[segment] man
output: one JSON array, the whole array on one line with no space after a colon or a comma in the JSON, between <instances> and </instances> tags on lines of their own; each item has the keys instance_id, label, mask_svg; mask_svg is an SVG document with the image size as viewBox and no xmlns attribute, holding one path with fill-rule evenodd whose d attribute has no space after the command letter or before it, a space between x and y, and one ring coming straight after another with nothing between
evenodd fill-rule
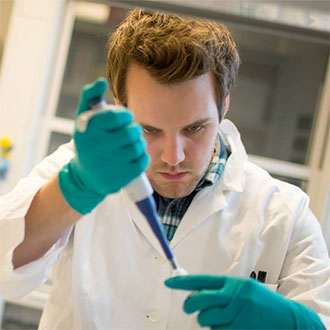
<instances>
[{"instance_id":1,"label":"man","mask_svg":"<svg viewBox=\"0 0 330 330\"><path fill-rule=\"evenodd\" d=\"M28 178L22 180L15 189L1 200L0 231L15 225L17 236L3 239L1 246L0 294L6 297L20 297L36 288L45 281L52 266L53 290L45 308L40 325L40 329L180 329L207 326L214 328L297 328L321 329L330 325L330 263L319 225L308 207L308 197L298 188L271 178L266 172L249 162L236 129L231 122L223 119L229 107L229 93L238 71L239 59L235 44L226 28L219 24L157 13L132 11L109 40L108 67L109 86L119 109L98 114L91 119L85 133L74 130L74 144L65 145L38 165ZM174 252L181 265L192 275L171 278L171 269L147 223L123 188L145 170L155 191L154 195L160 216ZM76 117L90 108L89 102L105 93L108 84L101 79L83 89Z\"/></svg>"}]
</instances>

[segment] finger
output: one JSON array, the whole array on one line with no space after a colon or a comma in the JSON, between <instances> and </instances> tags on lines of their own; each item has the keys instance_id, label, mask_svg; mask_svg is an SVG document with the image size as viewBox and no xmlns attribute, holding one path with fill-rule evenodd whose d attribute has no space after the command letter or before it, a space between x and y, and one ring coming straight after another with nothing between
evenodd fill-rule
<instances>
[{"instance_id":1,"label":"finger","mask_svg":"<svg viewBox=\"0 0 330 330\"><path fill-rule=\"evenodd\" d=\"M189 290L215 289L220 289L225 285L227 277L226 276L208 275L199 274L197 275L191 275L181 276L170 278L165 281L165 285L170 288L174 289Z\"/></svg>"},{"instance_id":2,"label":"finger","mask_svg":"<svg viewBox=\"0 0 330 330\"><path fill-rule=\"evenodd\" d=\"M114 160L111 162L118 162L118 164L124 164L133 162L141 157L146 151L147 144L144 138L142 137L136 141L128 146L117 148L114 150L108 153L106 157L104 157L104 160ZM102 158L99 159L102 160Z\"/></svg>"},{"instance_id":3,"label":"finger","mask_svg":"<svg viewBox=\"0 0 330 330\"><path fill-rule=\"evenodd\" d=\"M129 162L133 162L137 159L138 159L146 152L147 144L146 140L142 137L140 137L140 139L134 143L128 146L123 147L117 150L115 154L116 157L120 158L124 158L125 155L128 155L128 158Z\"/></svg>"},{"instance_id":4,"label":"finger","mask_svg":"<svg viewBox=\"0 0 330 330\"><path fill-rule=\"evenodd\" d=\"M116 110L110 110L103 112L96 113L89 120L87 128L87 131L95 131L99 130L106 131L114 131L123 127L129 124L133 121L133 114L124 107L116 107Z\"/></svg>"},{"instance_id":5,"label":"finger","mask_svg":"<svg viewBox=\"0 0 330 330\"><path fill-rule=\"evenodd\" d=\"M224 309L223 309L219 307L212 307L212 308L205 310L201 311L198 315L197 320L198 318L198 323L202 326L207 326L211 327L214 326L221 327L221 326L228 329L233 321L233 319L232 314L227 314Z\"/></svg>"},{"instance_id":6,"label":"finger","mask_svg":"<svg viewBox=\"0 0 330 330\"><path fill-rule=\"evenodd\" d=\"M127 170L131 175L132 180L139 176L140 174L146 170L150 162L150 157L148 154L144 153L142 156L137 159L136 159L125 166L125 170Z\"/></svg>"},{"instance_id":7,"label":"finger","mask_svg":"<svg viewBox=\"0 0 330 330\"><path fill-rule=\"evenodd\" d=\"M189 314L194 312L198 310L205 310L215 306L222 307L226 306L230 300L230 296L226 296L221 294L219 290L202 290L190 296L185 300L184 305L184 311Z\"/></svg>"},{"instance_id":8,"label":"finger","mask_svg":"<svg viewBox=\"0 0 330 330\"><path fill-rule=\"evenodd\" d=\"M90 109L89 104L90 101L98 97L102 97L106 91L108 87L108 85L107 81L103 78L99 78L99 79L90 84L87 85L83 87L81 94L80 100L77 113L77 116L83 112L89 109Z\"/></svg>"},{"instance_id":9,"label":"finger","mask_svg":"<svg viewBox=\"0 0 330 330\"><path fill-rule=\"evenodd\" d=\"M75 138L84 138L85 144L95 148L105 155L118 149L128 147L143 138L143 130L141 126L137 123L133 123L120 129L115 131L96 131L96 128L91 129L91 130L84 133L76 132Z\"/></svg>"}]
</instances>

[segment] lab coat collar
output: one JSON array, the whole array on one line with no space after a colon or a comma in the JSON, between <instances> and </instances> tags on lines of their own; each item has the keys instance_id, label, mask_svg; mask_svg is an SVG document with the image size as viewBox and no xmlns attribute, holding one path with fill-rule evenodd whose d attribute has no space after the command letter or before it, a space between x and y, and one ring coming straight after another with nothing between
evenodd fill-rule
<instances>
[{"instance_id":1,"label":"lab coat collar","mask_svg":"<svg viewBox=\"0 0 330 330\"><path fill-rule=\"evenodd\" d=\"M245 164L248 158L244 147L242 143L240 138L240 134L237 129L234 125L230 120L224 119L219 126L221 135L224 141L225 145L231 152L231 154L226 163L224 171L222 175L223 188L224 190L235 191L239 192L243 191L244 179L244 172Z\"/></svg>"},{"instance_id":2,"label":"lab coat collar","mask_svg":"<svg viewBox=\"0 0 330 330\"><path fill-rule=\"evenodd\" d=\"M220 132L226 146L232 153L227 161L224 171L215 185L204 188L197 193L178 227L170 245L174 248L196 227L213 214L219 211L227 206L227 202L226 197L229 191L234 191L241 192L243 189L243 180L244 166L247 156L244 148L240 140L240 135L235 126L228 120L224 120L220 126ZM122 190L123 198L125 199L131 218L135 224L159 253L164 256L164 254L148 223L136 206L129 198L125 190Z\"/></svg>"},{"instance_id":3,"label":"lab coat collar","mask_svg":"<svg viewBox=\"0 0 330 330\"><path fill-rule=\"evenodd\" d=\"M193 229L210 216L216 212L224 208L227 204L226 199L223 194L218 195L214 190L214 185L203 189L195 196L191 204L183 218L170 244L172 248L178 245ZM155 249L161 255L166 259L166 257L159 243L151 229L147 221L137 207L134 202L133 203L124 189L120 192L125 200L131 220Z\"/></svg>"},{"instance_id":4,"label":"lab coat collar","mask_svg":"<svg viewBox=\"0 0 330 330\"><path fill-rule=\"evenodd\" d=\"M227 206L227 202L226 197L223 191L223 185L219 179L215 186L212 186L204 188L195 196L190 206L186 212L179 225L171 242L171 247L174 248L190 233L198 226L207 219L214 214L219 211L223 209Z\"/></svg>"}]
</instances>

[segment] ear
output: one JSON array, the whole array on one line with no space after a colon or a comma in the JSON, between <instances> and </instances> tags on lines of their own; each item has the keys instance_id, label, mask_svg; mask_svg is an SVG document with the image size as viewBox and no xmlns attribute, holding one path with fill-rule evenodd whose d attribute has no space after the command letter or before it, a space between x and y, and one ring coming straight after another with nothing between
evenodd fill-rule
<instances>
[{"instance_id":1,"label":"ear","mask_svg":"<svg viewBox=\"0 0 330 330\"><path fill-rule=\"evenodd\" d=\"M225 98L223 103L224 109L224 118L226 114L229 109L230 99L230 95L228 94Z\"/></svg>"}]
</instances>

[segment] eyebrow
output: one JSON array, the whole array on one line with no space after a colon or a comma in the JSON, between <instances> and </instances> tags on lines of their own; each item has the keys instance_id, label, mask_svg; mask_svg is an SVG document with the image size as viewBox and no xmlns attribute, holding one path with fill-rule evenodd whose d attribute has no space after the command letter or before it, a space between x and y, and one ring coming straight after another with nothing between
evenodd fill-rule
<instances>
[{"instance_id":1,"label":"eyebrow","mask_svg":"<svg viewBox=\"0 0 330 330\"><path fill-rule=\"evenodd\" d=\"M198 126L208 122L212 120L212 118L211 117L207 117L202 119L201 119L194 122L182 128L185 129L195 126ZM162 129L140 122L140 125L146 128L150 128L161 131Z\"/></svg>"}]
</instances>

